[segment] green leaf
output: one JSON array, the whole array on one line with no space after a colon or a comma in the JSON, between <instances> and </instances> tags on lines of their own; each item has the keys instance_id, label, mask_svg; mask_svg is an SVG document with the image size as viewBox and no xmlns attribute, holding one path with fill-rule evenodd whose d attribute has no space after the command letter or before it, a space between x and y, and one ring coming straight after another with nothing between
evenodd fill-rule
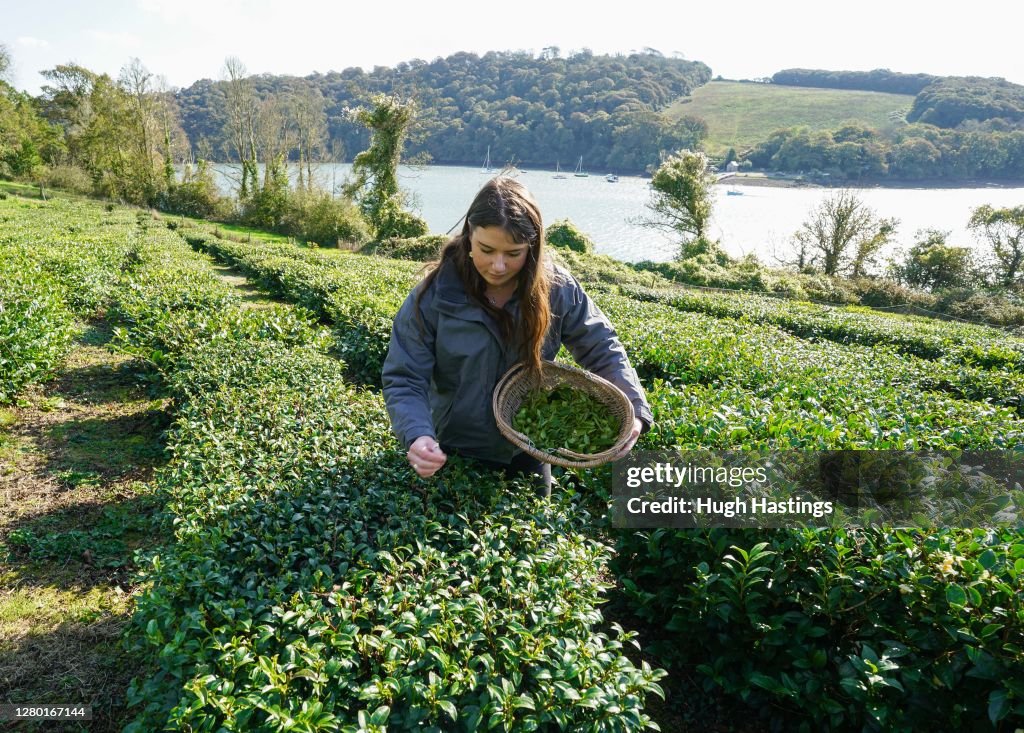
<instances>
[{"instance_id":1,"label":"green leaf","mask_svg":"<svg viewBox=\"0 0 1024 733\"><path fill-rule=\"evenodd\" d=\"M1010 711L1011 703L1008 697L1006 690L1002 689L992 690L989 696L988 703L988 716L990 721L994 724L1006 717Z\"/></svg>"},{"instance_id":2,"label":"green leaf","mask_svg":"<svg viewBox=\"0 0 1024 733\"><path fill-rule=\"evenodd\" d=\"M961 608L965 606L967 602L967 595L963 588L956 584L951 584L947 586L945 595L948 603L955 607Z\"/></svg>"}]
</instances>

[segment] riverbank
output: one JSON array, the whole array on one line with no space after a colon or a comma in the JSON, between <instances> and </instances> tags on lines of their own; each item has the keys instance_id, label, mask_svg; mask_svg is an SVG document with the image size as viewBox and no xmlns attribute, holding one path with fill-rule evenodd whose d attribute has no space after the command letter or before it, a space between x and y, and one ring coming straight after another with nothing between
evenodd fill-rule
<instances>
[{"instance_id":1,"label":"riverbank","mask_svg":"<svg viewBox=\"0 0 1024 733\"><path fill-rule=\"evenodd\" d=\"M926 179L922 180L886 179L856 182L836 180L831 182L794 175L784 174L769 174L760 172L722 174L715 182L731 185L783 188L852 188L930 190L967 189L989 189L993 190L1018 189L1024 186L1024 182L967 180Z\"/></svg>"},{"instance_id":2,"label":"riverbank","mask_svg":"<svg viewBox=\"0 0 1024 733\"><path fill-rule=\"evenodd\" d=\"M813 188L822 187L815 183L811 183L801 177L791 177L769 176L764 173L732 173L723 175L715 182L719 184L778 188Z\"/></svg>"}]
</instances>

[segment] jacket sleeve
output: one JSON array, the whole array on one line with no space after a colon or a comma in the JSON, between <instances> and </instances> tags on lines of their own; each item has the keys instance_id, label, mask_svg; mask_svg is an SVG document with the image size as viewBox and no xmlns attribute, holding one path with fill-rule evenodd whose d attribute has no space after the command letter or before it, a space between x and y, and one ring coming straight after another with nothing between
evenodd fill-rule
<instances>
[{"instance_id":1,"label":"jacket sleeve","mask_svg":"<svg viewBox=\"0 0 1024 733\"><path fill-rule=\"evenodd\" d=\"M436 439L430 408L429 391L435 361L434 342L434 326L426 316L421 305L422 324L416 316L416 289L407 298L394 319L389 346L382 370L382 382L384 399L393 430L401 443L407 448L419 437L426 435Z\"/></svg>"},{"instance_id":2,"label":"jacket sleeve","mask_svg":"<svg viewBox=\"0 0 1024 733\"><path fill-rule=\"evenodd\" d=\"M561 339L577 362L586 369L610 381L622 390L633 404L635 416L644 424L643 432L648 431L653 423L653 416L637 374L630 362L623 346L609 320L571 275L564 273L565 282L563 295L566 309L561 320Z\"/></svg>"}]
</instances>

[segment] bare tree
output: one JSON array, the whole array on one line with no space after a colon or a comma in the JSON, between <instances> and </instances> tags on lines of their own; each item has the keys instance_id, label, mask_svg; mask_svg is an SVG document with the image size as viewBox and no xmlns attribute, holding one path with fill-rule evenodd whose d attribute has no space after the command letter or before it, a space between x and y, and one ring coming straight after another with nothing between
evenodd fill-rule
<instances>
[{"instance_id":1,"label":"bare tree","mask_svg":"<svg viewBox=\"0 0 1024 733\"><path fill-rule=\"evenodd\" d=\"M289 152L294 146L294 139L286 103L274 94L260 102L255 131L259 159L264 163L264 187L268 186L271 181L286 173L285 169Z\"/></svg>"},{"instance_id":2,"label":"bare tree","mask_svg":"<svg viewBox=\"0 0 1024 733\"><path fill-rule=\"evenodd\" d=\"M852 276L864 275L868 266L873 263L880 250L892 237L898 224L897 219L882 219L851 190L841 189L827 196L816 209L812 210L808 218L794 237L800 260L804 265L809 264L808 257L828 275L848 274Z\"/></svg>"},{"instance_id":3,"label":"bare tree","mask_svg":"<svg viewBox=\"0 0 1024 733\"><path fill-rule=\"evenodd\" d=\"M259 103L243 62L236 57L230 56L225 61L222 74L226 83L225 87L227 120L227 136L242 167L242 174L239 195L244 201L251 191L258 189L257 164L257 135L256 131L259 114Z\"/></svg>"},{"instance_id":4,"label":"bare tree","mask_svg":"<svg viewBox=\"0 0 1024 733\"><path fill-rule=\"evenodd\" d=\"M174 166L175 161L183 162L186 158L191 158L190 144L180 124L180 111L172 89L165 76L157 76L154 83L154 113L159 126L161 136L159 145L163 160L163 171L166 185L169 189L176 181Z\"/></svg>"},{"instance_id":5,"label":"bare tree","mask_svg":"<svg viewBox=\"0 0 1024 733\"><path fill-rule=\"evenodd\" d=\"M289 98L289 108L294 135L294 140L298 153L298 187L313 189L313 165L324 157L327 140L327 122L324 99L320 90L311 85L305 85Z\"/></svg>"}]
</instances>

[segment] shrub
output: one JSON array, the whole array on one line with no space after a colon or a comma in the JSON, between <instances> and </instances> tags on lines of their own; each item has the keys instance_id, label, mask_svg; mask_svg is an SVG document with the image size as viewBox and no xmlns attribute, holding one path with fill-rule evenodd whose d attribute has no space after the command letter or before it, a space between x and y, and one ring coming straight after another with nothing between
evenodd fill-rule
<instances>
[{"instance_id":1,"label":"shrub","mask_svg":"<svg viewBox=\"0 0 1024 733\"><path fill-rule=\"evenodd\" d=\"M442 247L447 243L448 237L441 235L427 235L418 237L404 239L400 238L394 238L379 242L372 242L360 251L365 254L375 254L394 259L404 259L424 262L428 262L438 258Z\"/></svg>"},{"instance_id":2,"label":"shrub","mask_svg":"<svg viewBox=\"0 0 1024 733\"><path fill-rule=\"evenodd\" d=\"M974 269L971 250L967 248L948 246L945 242L950 233L932 229L917 232L918 241L913 245L902 263L896 266L897 273L904 282L913 287L931 290L974 284Z\"/></svg>"},{"instance_id":3,"label":"shrub","mask_svg":"<svg viewBox=\"0 0 1024 733\"><path fill-rule=\"evenodd\" d=\"M369 226L356 205L347 198L334 198L329 192L318 190L311 191L295 191L290 194L284 224L285 230L292 236L328 247L334 247L343 242L353 248L366 242L370 237Z\"/></svg>"},{"instance_id":4,"label":"shrub","mask_svg":"<svg viewBox=\"0 0 1024 733\"><path fill-rule=\"evenodd\" d=\"M546 229L545 235L547 244L585 254L594 252L594 245L591 239L579 229L568 219L564 219L555 222Z\"/></svg>"},{"instance_id":5,"label":"shrub","mask_svg":"<svg viewBox=\"0 0 1024 733\"><path fill-rule=\"evenodd\" d=\"M400 202L395 199L391 199L382 206L378 212L378 226L374 236L379 240L395 238L405 239L423 236L429 233L429 228L423 219L401 208Z\"/></svg>"},{"instance_id":6,"label":"shrub","mask_svg":"<svg viewBox=\"0 0 1024 733\"><path fill-rule=\"evenodd\" d=\"M233 206L231 202L220 195L211 173L206 166L205 161L200 161L197 172L189 176L182 182L174 185L161 195L160 208L167 212L199 218L222 219L231 216Z\"/></svg>"},{"instance_id":7,"label":"shrub","mask_svg":"<svg viewBox=\"0 0 1024 733\"><path fill-rule=\"evenodd\" d=\"M57 165L49 168L43 176L43 182L45 186L83 195L87 195L93 192L93 181L85 170L73 165Z\"/></svg>"},{"instance_id":8,"label":"shrub","mask_svg":"<svg viewBox=\"0 0 1024 733\"><path fill-rule=\"evenodd\" d=\"M873 307L886 307L903 305L907 304L926 309L933 308L937 300L934 296L905 287L892 280L880 278L858 278L850 281L853 291L858 294L860 304Z\"/></svg>"},{"instance_id":9,"label":"shrub","mask_svg":"<svg viewBox=\"0 0 1024 733\"><path fill-rule=\"evenodd\" d=\"M933 309L967 320L980 320L1001 326L1024 326L1024 297L1013 292L964 289L949 289L936 294L938 299Z\"/></svg>"}]
</instances>

